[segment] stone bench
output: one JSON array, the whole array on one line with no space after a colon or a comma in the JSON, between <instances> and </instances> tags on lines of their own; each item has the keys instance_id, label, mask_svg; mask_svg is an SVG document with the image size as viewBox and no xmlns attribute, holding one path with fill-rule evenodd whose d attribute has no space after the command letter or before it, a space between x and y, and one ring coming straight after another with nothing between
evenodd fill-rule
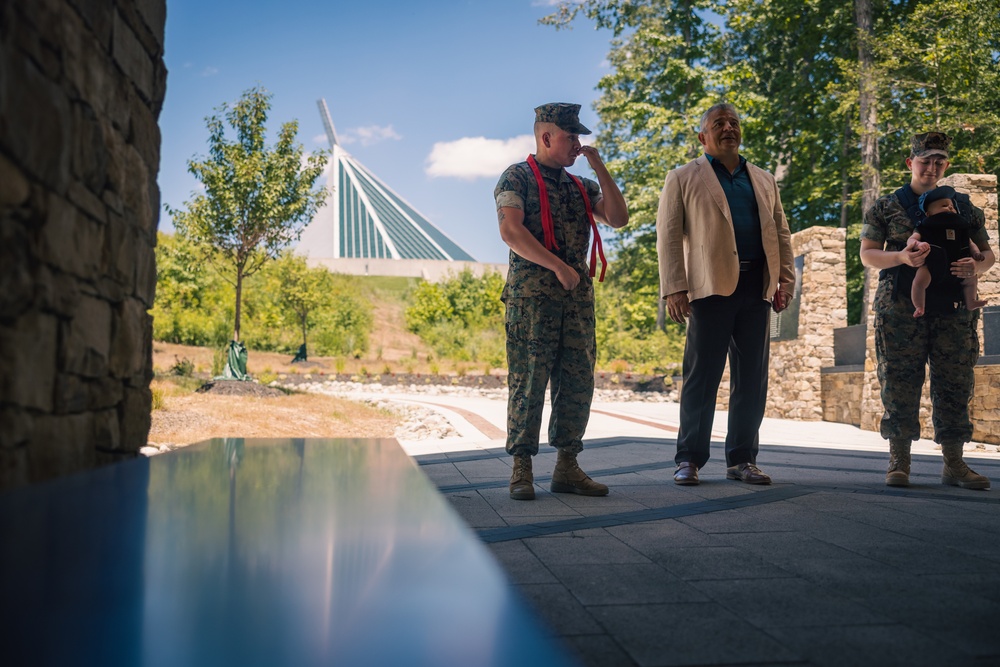
<instances>
[{"instance_id":1,"label":"stone bench","mask_svg":"<svg viewBox=\"0 0 1000 667\"><path fill-rule=\"evenodd\" d=\"M0 495L0 660L7 665L315 665L414 666L571 665L577 663L545 633L537 616L515 592L491 554L394 440L330 439L215 439L152 458L135 460Z\"/></svg>"}]
</instances>

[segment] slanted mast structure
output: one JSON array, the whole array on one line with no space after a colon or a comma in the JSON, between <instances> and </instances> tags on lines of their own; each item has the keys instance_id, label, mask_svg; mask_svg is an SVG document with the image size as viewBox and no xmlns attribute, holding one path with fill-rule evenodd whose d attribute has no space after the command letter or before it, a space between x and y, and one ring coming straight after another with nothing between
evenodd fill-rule
<instances>
[{"instance_id":1,"label":"slanted mast structure","mask_svg":"<svg viewBox=\"0 0 1000 667\"><path fill-rule=\"evenodd\" d=\"M350 265L336 260L416 260L476 262L474 258L347 152L340 144L325 99L320 99L317 103L331 148L330 169L326 186L329 192L326 205L320 209L313 221L304 230L300 247L309 258L335 269ZM363 264L367 273L371 261Z\"/></svg>"}]
</instances>

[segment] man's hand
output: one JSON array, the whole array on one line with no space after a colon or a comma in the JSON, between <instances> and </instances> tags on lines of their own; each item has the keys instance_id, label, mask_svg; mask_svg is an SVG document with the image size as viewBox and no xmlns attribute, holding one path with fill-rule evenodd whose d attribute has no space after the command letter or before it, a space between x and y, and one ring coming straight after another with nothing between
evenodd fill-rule
<instances>
[{"instance_id":1,"label":"man's hand","mask_svg":"<svg viewBox=\"0 0 1000 667\"><path fill-rule=\"evenodd\" d=\"M569 291L575 288L580 282L580 276L576 269L562 262L554 271L563 288Z\"/></svg>"},{"instance_id":2,"label":"man's hand","mask_svg":"<svg viewBox=\"0 0 1000 667\"><path fill-rule=\"evenodd\" d=\"M687 292L677 292L666 296L667 310L670 317L673 321L680 323L684 323L691 312L690 304L688 297Z\"/></svg>"},{"instance_id":3,"label":"man's hand","mask_svg":"<svg viewBox=\"0 0 1000 667\"><path fill-rule=\"evenodd\" d=\"M789 306L793 296L792 293L786 291L779 287L779 288L775 293L772 299L772 306L775 313L779 313L786 309Z\"/></svg>"}]
</instances>

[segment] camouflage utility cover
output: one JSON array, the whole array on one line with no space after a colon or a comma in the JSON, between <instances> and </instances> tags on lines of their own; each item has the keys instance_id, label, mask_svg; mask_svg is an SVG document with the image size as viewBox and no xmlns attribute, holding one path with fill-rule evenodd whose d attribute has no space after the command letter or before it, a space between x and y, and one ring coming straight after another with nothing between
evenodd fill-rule
<instances>
[{"instance_id":1,"label":"camouflage utility cover","mask_svg":"<svg viewBox=\"0 0 1000 667\"><path fill-rule=\"evenodd\" d=\"M579 121L579 112L582 105L565 103L548 103L535 108L535 122L545 122L552 123L561 129L567 132L584 135L588 135L592 132Z\"/></svg>"},{"instance_id":2,"label":"camouflage utility cover","mask_svg":"<svg viewBox=\"0 0 1000 667\"><path fill-rule=\"evenodd\" d=\"M952 140L949 136L941 132L926 132L914 136L911 140L911 154L915 157L926 157L932 155L940 155L947 158L949 154L948 150Z\"/></svg>"},{"instance_id":3,"label":"camouflage utility cover","mask_svg":"<svg viewBox=\"0 0 1000 667\"><path fill-rule=\"evenodd\" d=\"M512 249L510 255L507 281L503 293L503 298L541 297L560 300L588 301L593 299L593 284L589 274L590 226L585 204L576 185L564 169L555 169L538 164L547 188L553 222L556 245L552 252L579 272L582 281L571 291L564 290L554 272L517 255ZM494 193L498 210L503 207L513 207L524 210L524 225L537 240L544 245L539 192L533 172L526 161L509 166L500 178ZM593 207L601 200L600 188L594 180L581 178Z\"/></svg>"}]
</instances>

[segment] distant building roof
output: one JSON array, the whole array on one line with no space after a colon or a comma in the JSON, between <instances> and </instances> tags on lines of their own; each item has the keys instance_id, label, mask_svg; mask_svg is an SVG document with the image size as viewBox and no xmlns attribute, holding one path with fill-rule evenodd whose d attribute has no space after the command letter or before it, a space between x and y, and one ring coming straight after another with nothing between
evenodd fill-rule
<instances>
[{"instance_id":1,"label":"distant building roof","mask_svg":"<svg viewBox=\"0 0 1000 667\"><path fill-rule=\"evenodd\" d=\"M331 166L327 182L328 200L303 232L300 248L311 258L372 258L477 261L340 146L325 100L319 100L318 104L331 148Z\"/></svg>"}]
</instances>

